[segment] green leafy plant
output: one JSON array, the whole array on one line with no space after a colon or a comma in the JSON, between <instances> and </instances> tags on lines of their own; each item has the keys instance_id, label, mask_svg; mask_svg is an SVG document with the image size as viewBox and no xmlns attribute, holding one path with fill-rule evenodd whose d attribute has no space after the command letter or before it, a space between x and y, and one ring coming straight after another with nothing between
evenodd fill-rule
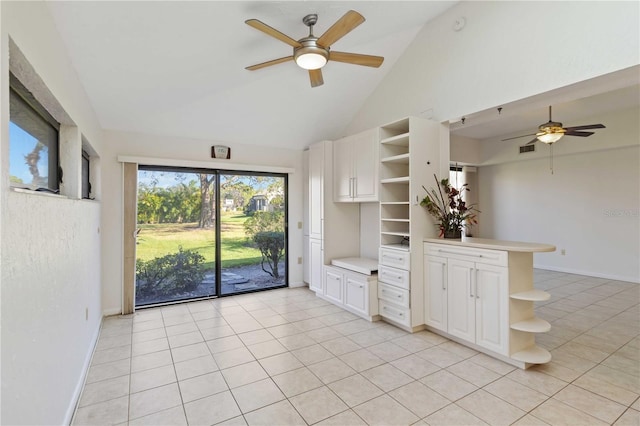
<instances>
[{"instance_id":1,"label":"green leafy plant","mask_svg":"<svg viewBox=\"0 0 640 426\"><path fill-rule=\"evenodd\" d=\"M136 297L167 295L174 295L189 291L195 290L204 278L204 272L203 265L204 257L195 251L185 250L180 245L178 253L172 253L146 261L139 259L136 262Z\"/></svg>"},{"instance_id":2,"label":"green leafy plant","mask_svg":"<svg viewBox=\"0 0 640 426\"><path fill-rule=\"evenodd\" d=\"M258 247L262 255L261 268L267 273L276 279L279 278L278 264L284 253L285 238L283 232L266 231L257 233L253 236L253 240ZM265 269L265 261L269 269L270 270Z\"/></svg>"},{"instance_id":3,"label":"green leafy plant","mask_svg":"<svg viewBox=\"0 0 640 426\"><path fill-rule=\"evenodd\" d=\"M423 186L427 194L420 203L438 222L436 225L440 231L440 236L459 236L463 227L467 224L477 224L476 214L479 212L474 204L467 205L463 198L463 192L469 191L467 183L458 188L453 187L447 178L439 180L434 173L437 186L437 190L432 187L429 191Z\"/></svg>"}]
</instances>

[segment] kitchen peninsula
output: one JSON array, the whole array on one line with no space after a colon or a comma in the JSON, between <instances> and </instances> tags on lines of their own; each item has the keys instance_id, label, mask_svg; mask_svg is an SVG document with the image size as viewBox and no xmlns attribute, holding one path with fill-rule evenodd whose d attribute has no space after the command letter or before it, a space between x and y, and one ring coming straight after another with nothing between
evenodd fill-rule
<instances>
[{"instance_id":1,"label":"kitchen peninsula","mask_svg":"<svg viewBox=\"0 0 640 426\"><path fill-rule=\"evenodd\" d=\"M535 344L535 334L550 331L550 323L534 316L534 302L548 300L551 295L533 287L533 253L555 251L554 245L494 240L479 238L468 238L457 240L424 238L424 289L425 323L427 328L451 339L524 369L534 364L542 364L551 361L551 353Z\"/></svg>"}]
</instances>

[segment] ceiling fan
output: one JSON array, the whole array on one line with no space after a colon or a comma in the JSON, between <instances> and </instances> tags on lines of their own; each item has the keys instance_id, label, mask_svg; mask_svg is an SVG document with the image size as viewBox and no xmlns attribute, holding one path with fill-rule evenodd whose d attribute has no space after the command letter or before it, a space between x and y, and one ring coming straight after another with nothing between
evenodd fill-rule
<instances>
[{"instance_id":1,"label":"ceiling fan","mask_svg":"<svg viewBox=\"0 0 640 426\"><path fill-rule=\"evenodd\" d=\"M552 144L556 142L564 136L569 136L588 137L595 133L582 130L606 128L603 124L594 124L569 127L563 127L562 123L552 121L552 107L549 105L549 122L539 125L537 133L530 134L504 139L501 141L506 141L528 136L537 136L525 145L529 145L535 143L536 141L540 141L546 144Z\"/></svg>"},{"instance_id":2,"label":"ceiling fan","mask_svg":"<svg viewBox=\"0 0 640 426\"><path fill-rule=\"evenodd\" d=\"M383 63L384 57L361 54L331 51L331 45L343 37L365 21L364 17L356 11L350 10L337 21L319 37L313 36L313 27L317 21L317 14L306 15L302 20L305 25L309 27L309 36L296 40L288 36L256 19L250 19L244 22L252 27L293 47L293 55L246 67L246 69L251 71L293 60L302 68L308 70L312 88L324 84L321 68L329 61L333 61L373 67L378 67Z\"/></svg>"}]
</instances>

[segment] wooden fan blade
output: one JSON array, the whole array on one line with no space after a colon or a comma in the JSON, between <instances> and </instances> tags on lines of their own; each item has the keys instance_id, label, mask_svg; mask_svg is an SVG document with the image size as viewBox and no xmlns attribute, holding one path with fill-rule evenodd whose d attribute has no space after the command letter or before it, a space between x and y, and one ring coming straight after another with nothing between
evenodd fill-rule
<instances>
[{"instance_id":1,"label":"wooden fan blade","mask_svg":"<svg viewBox=\"0 0 640 426\"><path fill-rule=\"evenodd\" d=\"M311 85L312 87L316 87L322 85L324 83L322 74L321 69L317 69L313 70L309 70L309 74Z\"/></svg>"},{"instance_id":2,"label":"wooden fan blade","mask_svg":"<svg viewBox=\"0 0 640 426\"><path fill-rule=\"evenodd\" d=\"M536 143L538 141L537 137L533 139L524 145L526 146Z\"/></svg>"},{"instance_id":3,"label":"wooden fan blade","mask_svg":"<svg viewBox=\"0 0 640 426\"><path fill-rule=\"evenodd\" d=\"M590 136L594 134L594 132L577 131L573 130L570 130L564 133L567 136L573 136L586 137Z\"/></svg>"},{"instance_id":4,"label":"wooden fan blade","mask_svg":"<svg viewBox=\"0 0 640 426\"><path fill-rule=\"evenodd\" d=\"M317 44L325 48L327 48L365 21L364 17L356 11L350 10L337 21L317 40Z\"/></svg>"},{"instance_id":5,"label":"wooden fan blade","mask_svg":"<svg viewBox=\"0 0 640 426\"><path fill-rule=\"evenodd\" d=\"M250 19L245 21L246 24L258 30L263 32L268 35L273 37L293 47L301 47L302 45L297 41L288 36L256 19Z\"/></svg>"},{"instance_id":6,"label":"wooden fan blade","mask_svg":"<svg viewBox=\"0 0 640 426\"><path fill-rule=\"evenodd\" d=\"M270 66L293 60L293 56L287 56L289 57L285 57L269 61L254 65L246 67L245 69L253 71L254 70L256 70Z\"/></svg>"},{"instance_id":7,"label":"wooden fan blade","mask_svg":"<svg viewBox=\"0 0 640 426\"><path fill-rule=\"evenodd\" d=\"M522 135L505 139L500 140L502 141L507 141L524 137L530 136L537 135L537 133L533 133L533 134Z\"/></svg>"},{"instance_id":8,"label":"wooden fan blade","mask_svg":"<svg viewBox=\"0 0 640 426\"><path fill-rule=\"evenodd\" d=\"M590 125L585 125L570 127L566 127L565 129L566 131L583 130L594 129L607 128L602 124L594 124Z\"/></svg>"},{"instance_id":9,"label":"wooden fan blade","mask_svg":"<svg viewBox=\"0 0 640 426\"><path fill-rule=\"evenodd\" d=\"M333 61L353 64L372 67L380 67L384 60L384 57L360 54L341 52L331 51L329 55L329 60Z\"/></svg>"}]
</instances>

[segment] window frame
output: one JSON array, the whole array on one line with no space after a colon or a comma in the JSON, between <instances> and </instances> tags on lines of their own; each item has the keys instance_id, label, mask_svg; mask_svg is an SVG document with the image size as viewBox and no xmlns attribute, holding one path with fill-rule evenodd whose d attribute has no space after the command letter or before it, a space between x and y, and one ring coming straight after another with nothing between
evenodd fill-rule
<instances>
[{"instance_id":1,"label":"window frame","mask_svg":"<svg viewBox=\"0 0 640 426\"><path fill-rule=\"evenodd\" d=\"M47 187L34 188L37 190L42 190L59 193L62 173L60 166L60 124L42 105L33 95L18 79L14 74L10 72L9 96L18 100L18 104L36 115L42 120L44 124L48 125L55 131L56 135L55 140L48 141L54 146L47 145L48 165ZM19 188L30 187L28 184L20 184L10 183L10 186ZM11 139L9 139L9 149L11 149ZM11 123L11 113L9 113L9 120ZM8 171L11 172L11 166Z\"/></svg>"}]
</instances>

